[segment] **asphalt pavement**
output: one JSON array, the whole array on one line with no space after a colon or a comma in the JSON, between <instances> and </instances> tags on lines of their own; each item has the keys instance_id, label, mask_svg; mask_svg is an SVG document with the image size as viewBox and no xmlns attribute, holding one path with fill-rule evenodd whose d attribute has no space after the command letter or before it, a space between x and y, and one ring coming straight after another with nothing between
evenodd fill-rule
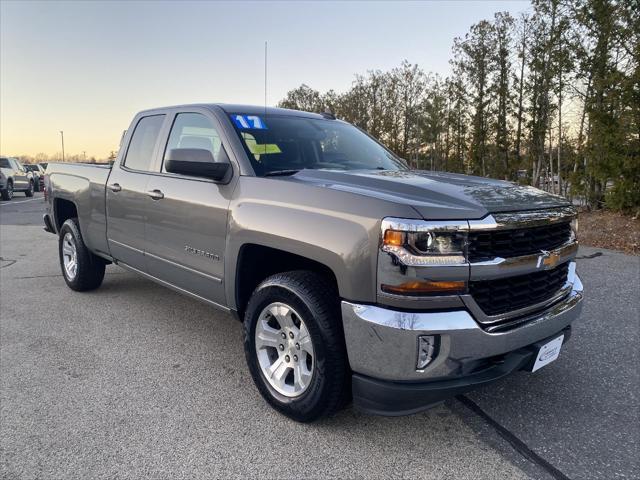
<instances>
[{"instance_id":1,"label":"asphalt pavement","mask_svg":"<svg viewBox=\"0 0 640 480\"><path fill-rule=\"evenodd\" d=\"M40 225L44 205L40 194L29 200L19 194L10 202L0 202L0 478L448 478L573 478L640 478L640 376L638 368L640 305L640 258L605 250L580 248L579 269L587 295L584 312L557 361L533 374L521 373L418 415L393 419L366 415L349 407L332 418L308 425L296 424L268 408L254 387L244 362L240 324L227 315L110 265L102 287L94 292L76 293L67 288L59 271L56 237L43 231Z\"/></svg>"}]
</instances>

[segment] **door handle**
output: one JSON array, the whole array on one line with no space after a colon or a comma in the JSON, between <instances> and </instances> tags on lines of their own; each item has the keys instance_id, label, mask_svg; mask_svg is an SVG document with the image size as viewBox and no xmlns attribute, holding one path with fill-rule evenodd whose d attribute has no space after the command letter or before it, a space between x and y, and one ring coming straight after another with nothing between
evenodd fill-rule
<instances>
[{"instance_id":1,"label":"door handle","mask_svg":"<svg viewBox=\"0 0 640 480\"><path fill-rule=\"evenodd\" d=\"M118 183L114 183L106 186L113 192L119 192L123 189L122 188Z\"/></svg>"},{"instance_id":2,"label":"door handle","mask_svg":"<svg viewBox=\"0 0 640 480\"><path fill-rule=\"evenodd\" d=\"M164 198L164 196L163 192L157 189L153 189L155 190L148 191L147 194L150 197L154 200L159 200Z\"/></svg>"}]
</instances>

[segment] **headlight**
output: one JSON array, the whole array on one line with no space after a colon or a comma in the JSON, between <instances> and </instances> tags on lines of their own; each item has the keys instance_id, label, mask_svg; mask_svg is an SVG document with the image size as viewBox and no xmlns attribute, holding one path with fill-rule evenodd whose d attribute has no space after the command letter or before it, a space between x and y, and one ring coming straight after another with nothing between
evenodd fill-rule
<instances>
[{"instance_id":1,"label":"headlight","mask_svg":"<svg viewBox=\"0 0 640 480\"><path fill-rule=\"evenodd\" d=\"M400 221L393 219L384 219L382 226L383 231L382 246L383 251L393 254L405 265L409 266L444 265L458 265L466 263L465 253L467 225L454 222L441 222L429 223L418 221Z\"/></svg>"}]
</instances>

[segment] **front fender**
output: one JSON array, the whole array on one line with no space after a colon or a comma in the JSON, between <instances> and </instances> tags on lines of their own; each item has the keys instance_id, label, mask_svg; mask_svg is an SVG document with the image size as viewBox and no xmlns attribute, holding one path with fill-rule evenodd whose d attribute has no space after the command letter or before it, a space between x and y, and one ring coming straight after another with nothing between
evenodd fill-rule
<instances>
[{"instance_id":1,"label":"front fender","mask_svg":"<svg viewBox=\"0 0 640 480\"><path fill-rule=\"evenodd\" d=\"M230 205L225 267L227 281L225 286L228 303L232 308L236 308L234 281L230 281L236 271L238 256L243 245L256 244L289 252L325 265L335 274L341 298L364 302L376 302L376 281L377 253L380 231L380 220L386 216L397 215L406 218L414 218L418 215L412 208L386 201L363 197L354 193L329 190L322 187L272 178L241 177Z\"/></svg>"}]
</instances>

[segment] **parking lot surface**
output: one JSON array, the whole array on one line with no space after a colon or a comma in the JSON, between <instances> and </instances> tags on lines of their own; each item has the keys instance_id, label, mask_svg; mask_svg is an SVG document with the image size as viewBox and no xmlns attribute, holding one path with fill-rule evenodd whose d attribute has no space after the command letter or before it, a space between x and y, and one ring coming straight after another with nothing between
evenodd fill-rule
<instances>
[{"instance_id":1,"label":"parking lot surface","mask_svg":"<svg viewBox=\"0 0 640 480\"><path fill-rule=\"evenodd\" d=\"M349 408L330 419L309 425L296 424L270 409L256 391L244 363L240 324L229 316L113 266L108 267L103 287L91 293L76 293L66 287L58 267L56 237L43 231L40 225L44 205L40 194L31 201L17 195L12 202L0 202L0 478L439 478L639 478L640 374L638 370L640 259L605 250L580 249L579 268L587 295L583 317L575 324L572 340L564 346L559 360L533 374L522 373L418 415L398 418L371 417Z\"/></svg>"}]
</instances>

